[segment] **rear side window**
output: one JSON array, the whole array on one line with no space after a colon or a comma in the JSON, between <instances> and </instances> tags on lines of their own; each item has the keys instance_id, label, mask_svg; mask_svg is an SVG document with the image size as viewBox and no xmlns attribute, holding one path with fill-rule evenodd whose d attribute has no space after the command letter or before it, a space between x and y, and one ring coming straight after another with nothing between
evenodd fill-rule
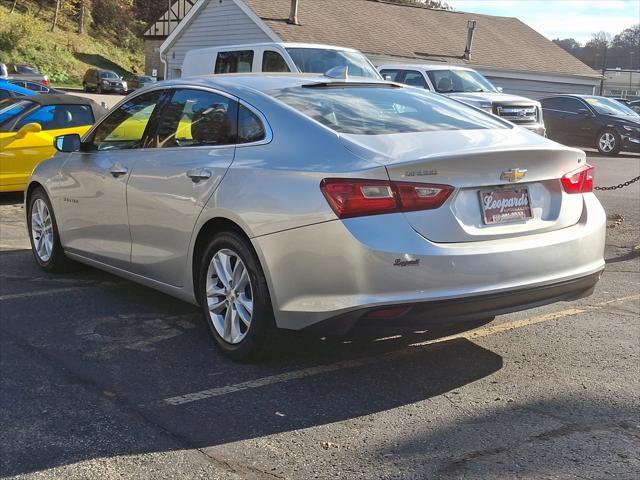
<instances>
[{"instance_id":1,"label":"rear side window","mask_svg":"<svg viewBox=\"0 0 640 480\"><path fill-rule=\"evenodd\" d=\"M246 50L242 51L238 51L218 52L214 73L218 74L251 72L253 62L254 54L253 50Z\"/></svg>"},{"instance_id":2,"label":"rear side window","mask_svg":"<svg viewBox=\"0 0 640 480\"><path fill-rule=\"evenodd\" d=\"M36 123L40 124L43 130L54 130L71 128L92 125L94 122L93 113L90 107L86 105L51 105L44 106L29 114L20 119L14 127L14 132L23 126L30 123Z\"/></svg>"},{"instance_id":3,"label":"rear side window","mask_svg":"<svg viewBox=\"0 0 640 480\"><path fill-rule=\"evenodd\" d=\"M162 148L227 145L236 144L237 103L229 98L215 93L199 90L183 89L175 91L170 101L167 102L163 110L158 124L154 141L156 148Z\"/></svg>"},{"instance_id":4,"label":"rear side window","mask_svg":"<svg viewBox=\"0 0 640 480\"><path fill-rule=\"evenodd\" d=\"M263 52L262 69L263 72L291 72L285 60L278 52L268 50Z\"/></svg>"},{"instance_id":5,"label":"rear side window","mask_svg":"<svg viewBox=\"0 0 640 480\"><path fill-rule=\"evenodd\" d=\"M287 104L305 115L338 132L349 134L372 135L450 130L499 129L510 128L508 124L490 115L455 101L422 90L398 87L388 84L375 84L367 86L328 86L317 84L304 87L294 87L270 92L275 98Z\"/></svg>"},{"instance_id":6,"label":"rear side window","mask_svg":"<svg viewBox=\"0 0 640 480\"><path fill-rule=\"evenodd\" d=\"M244 106L240 104L238 118L238 144L256 142L266 139L266 134L265 128L259 117L250 110Z\"/></svg>"},{"instance_id":7,"label":"rear side window","mask_svg":"<svg viewBox=\"0 0 640 480\"><path fill-rule=\"evenodd\" d=\"M406 71L404 79L402 83L407 85L416 87L420 88L424 88L428 89L428 86L421 72L417 71Z\"/></svg>"},{"instance_id":8,"label":"rear side window","mask_svg":"<svg viewBox=\"0 0 640 480\"><path fill-rule=\"evenodd\" d=\"M386 80L395 82L399 82L402 75L402 70L392 69L384 69L380 71L381 74Z\"/></svg>"},{"instance_id":9,"label":"rear side window","mask_svg":"<svg viewBox=\"0 0 640 480\"><path fill-rule=\"evenodd\" d=\"M551 98L543 99L540 101L542 105L543 108L548 109L557 110L561 110L562 102L563 98L561 97L557 97L555 98Z\"/></svg>"}]
</instances>

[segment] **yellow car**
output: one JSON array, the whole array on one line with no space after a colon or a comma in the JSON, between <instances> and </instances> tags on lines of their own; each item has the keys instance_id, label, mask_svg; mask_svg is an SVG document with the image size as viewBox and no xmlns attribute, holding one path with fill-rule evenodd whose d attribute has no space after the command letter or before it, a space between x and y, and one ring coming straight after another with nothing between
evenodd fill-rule
<instances>
[{"instance_id":1,"label":"yellow car","mask_svg":"<svg viewBox=\"0 0 640 480\"><path fill-rule=\"evenodd\" d=\"M34 168L43 160L50 158L56 152L53 143L56 136L74 133L82 135L107 111L92 100L71 95L47 94L38 95L9 98L0 101L0 192L12 192L23 191Z\"/></svg>"}]
</instances>

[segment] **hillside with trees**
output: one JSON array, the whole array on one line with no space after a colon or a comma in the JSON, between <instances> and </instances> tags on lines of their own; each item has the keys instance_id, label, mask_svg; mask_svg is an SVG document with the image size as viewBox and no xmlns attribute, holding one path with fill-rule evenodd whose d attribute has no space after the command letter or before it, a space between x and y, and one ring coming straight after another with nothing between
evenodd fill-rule
<instances>
[{"instance_id":1,"label":"hillside with trees","mask_svg":"<svg viewBox=\"0 0 640 480\"><path fill-rule=\"evenodd\" d=\"M167 7L167 2L155 0L0 0L0 63L31 63L39 67L43 73L48 74L54 84L80 84L80 80L85 71L92 66L112 69L123 75L141 73L144 67L143 48L141 37L147 25L160 17Z\"/></svg>"},{"instance_id":2,"label":"hillside with trees","mask_svg":"<svg viewBox=\"0 0 640 480\"><path fill-rule=\"evenodd\" d=\"M553 39L554 42L592 68L600 70L604 68L640 69L640 24L636 24L614 36L604 32L595 33L590 40L583 45L572 38L560 39Z\"/></svg>"}]
</instances>

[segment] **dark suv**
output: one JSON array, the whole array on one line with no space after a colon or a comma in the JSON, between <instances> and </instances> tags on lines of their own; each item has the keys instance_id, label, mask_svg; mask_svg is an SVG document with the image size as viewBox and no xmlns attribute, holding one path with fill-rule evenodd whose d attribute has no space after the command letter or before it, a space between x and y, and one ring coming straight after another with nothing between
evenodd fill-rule
<instances>
[{"instance_id":1,"label":"dark suv","mask_svg":"<svg viewBox=\"0 0 640 480\"><path fill-rule=\"evenodd\" d=\"M121 77L114 72L109 70L93 69L89 69L85 74L83 80L83 88L85 92L95 91L99 93L105 93L112 92L126 94L128 89L126 81L123 81Z\"/></svg>"},{"instance_id":2,"label":"dark suv","mask_svg":"<svg viewBox=\"0 0 640 480\"><path fill-rule=\"evenodd\" d=\"M540 100L543 110L548 137L565 144L597 148L602 155L615 155L622 150L640 152L640 116L630 108L614 99L589 95L558 95Z\"/></svg>"}]
</instances>

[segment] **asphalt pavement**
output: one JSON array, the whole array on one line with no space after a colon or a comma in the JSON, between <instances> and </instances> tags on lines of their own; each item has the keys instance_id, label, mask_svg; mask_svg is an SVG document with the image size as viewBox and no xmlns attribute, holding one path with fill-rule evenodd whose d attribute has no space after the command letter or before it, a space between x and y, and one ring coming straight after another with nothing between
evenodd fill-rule
<instances>
[{"instance_id":1,"label":"asphalt pavement","mask_svg":"<svg viewBox=\"0 0 640 480\"><path fill-rule=\"evenodd\" d=\"M19 195L0 196L0 474L5 478L46 479L315 479L400 479L467 478L493 479L640 478L640 257L632 248L640 243L640 182L622 189L597 193L609 215L606 271L593 296L574 302L557 304L504 316L469 332L434 332L362 331L341 340L296 335L281 357L262 364L237 364L222 357L214 347L196 308L173 298L91 268L57 277L38 270L29 250ZM640 174L640 156L601 157L590 152L588 161L596 166L596 185L615 185Z\"/></svg>"}]
</instances>

